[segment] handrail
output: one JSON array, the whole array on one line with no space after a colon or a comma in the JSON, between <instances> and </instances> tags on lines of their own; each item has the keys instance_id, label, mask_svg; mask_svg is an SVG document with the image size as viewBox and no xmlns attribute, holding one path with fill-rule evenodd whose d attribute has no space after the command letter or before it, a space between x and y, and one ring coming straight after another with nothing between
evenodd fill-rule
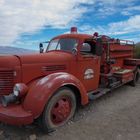
<instances>
[{"instance_id":1,"label":"handrail","mask_svg":"<svg viewBox=\"0 0 140 140\"><path fill-rule=\"evenodd\" d=\"M122 43L123 44L130 45L134 45L134 41L126 40L120 40L120 45Z\"/></svg>"},{"instance_id":2,"label":"handrail","mask_svg":"<svg viewBox=\"0 0 140 140\"><path fill-rule=\"evenodd\" d=\"M116 44L127 45L134 45L134 41L127 40L115 39L110 39L112 40L108 40L101 42L103 43L114 44L118 43Z\"/></svg>"}]
</instances>

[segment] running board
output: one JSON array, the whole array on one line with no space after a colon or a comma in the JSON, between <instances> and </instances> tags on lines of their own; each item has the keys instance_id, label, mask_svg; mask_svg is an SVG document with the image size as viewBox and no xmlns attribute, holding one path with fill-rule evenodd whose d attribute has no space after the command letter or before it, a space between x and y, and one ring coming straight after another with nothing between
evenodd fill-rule
<instances>
[{"instance_id":1,"label":"running board","mask_svg":"<svg viewBox=\"0 0 140 140\"><path fill-rule=\"evenodd\" d=\"M121 85L121 81L117 81L109 85L109 88L113 89L114 88L115 88Z\"/></svg>"},{"instance_id":2,"label":"running board","mask_svg":"<svg viewBox=\"0 0 140 140\"><path fill-rule=\"evenodd\" d=\"M117 88L131 81L132 80L119 84L119 82L116 82L112 87L106 88L100 88L94 91L88 92L88 96L89 100L93 100L96 99L105 94L112 91L112 90Z\"/></svg>"},{"instance_id":3,"label":"running board","mask_svg":"<svg viewBox=\"0 0 140 140\"><path fill-rule=\"evenodd\" d=\"M94 91L88 93L88 96L89 100L94 100L100 97L108 92L110 92L112 90L108 88L99 88L98 90Z\"/></svg>"}]
</instances>

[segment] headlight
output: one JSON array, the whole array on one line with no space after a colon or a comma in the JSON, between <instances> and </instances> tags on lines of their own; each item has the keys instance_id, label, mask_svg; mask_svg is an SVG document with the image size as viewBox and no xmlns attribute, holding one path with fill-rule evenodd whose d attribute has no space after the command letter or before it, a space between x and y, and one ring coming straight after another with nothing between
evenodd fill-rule
<instances>
[{"instance_id":1,"label":"headlight","mask_svg":"<svg viewBox=\"0 0 140 140\"><path fill-rule=\"evenodd\" d=\"M25 95L28 91L28 87L24 84L23 83L19 83L15 85L13 89L13 94L17 97L21 97Z\"/></svg>"},{"instance_id":2,"label":"headlight","mask_svg":"<svg viewBox=\"0 0 140 140\"><path fill-rule=\"evenodd\" d=\"M13 94L17 97L18 97L20 93L20 89L17 83L14 87L13 92Z\"/></svg>"}]
</instances>

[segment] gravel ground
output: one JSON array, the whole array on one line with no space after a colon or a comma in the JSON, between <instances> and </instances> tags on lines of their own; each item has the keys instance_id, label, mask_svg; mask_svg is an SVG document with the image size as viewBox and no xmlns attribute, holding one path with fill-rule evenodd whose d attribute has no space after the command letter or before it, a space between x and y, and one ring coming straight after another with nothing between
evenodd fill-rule
<instances>
[{"instance_id":1,"label":"gravel ground","mask_svg":"<svg viewBox=\"0 0 140 140\"><path fill-rule=\"evenodd\" d=\"M111 93L109 93L94 101L90 102L87 106L80 108L78 112L76 114L73 121L71 121L66 125L60 128L56 131L52 133L47 135L42 133L41 131L35 124L27 126L22 127L18 127L6 125L1 123L0 126L0 140L56 140L140 140L140 81L136 87L132 87L128 85L126 85L115 90Z\"/></svg>"}]
</instances>

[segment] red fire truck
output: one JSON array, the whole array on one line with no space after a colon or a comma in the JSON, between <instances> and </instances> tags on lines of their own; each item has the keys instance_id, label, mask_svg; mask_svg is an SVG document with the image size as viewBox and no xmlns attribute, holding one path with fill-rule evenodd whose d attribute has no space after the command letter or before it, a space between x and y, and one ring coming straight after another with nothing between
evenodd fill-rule
<instances>
[{"instance_id":1,"label":"red fire truck","mask_svg":"<svg viewBox=\"0 0 140 140\"><path fill-rule=\"evenodd\" d=\"M94 35L81 34L77 33L77 28L73 27L70 34L65 34L55 37L50 41L49 41L46 50L43 49L43 43L40 43L40 53L30 54L26 55L0 56L0 122L1 122L13 125L25 125L33 123L35 120L39 120L40 126L47 132L52 131L58 127L68 122L73 116L77 107L80 105L86 105L91 100L93 100L109 92L118 87L128 83L133 86L135 86L139 78L140 59L134 59L134 43L135 42L111 38L105 35L98 35L98 33L94 33Z\"/></svg>"}]
</instances>

